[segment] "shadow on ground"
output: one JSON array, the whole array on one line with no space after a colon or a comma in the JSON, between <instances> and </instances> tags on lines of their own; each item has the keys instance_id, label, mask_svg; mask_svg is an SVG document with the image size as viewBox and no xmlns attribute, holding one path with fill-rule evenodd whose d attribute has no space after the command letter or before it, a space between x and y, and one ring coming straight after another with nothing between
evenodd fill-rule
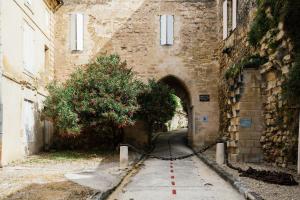
<instances>
[{"instance_id":1,"label":"shadow on ground","mask_svg":"<svg viewBox=\"0 0 300 200\"><path fill-rule=\"evenodd\" d=\"M72 182L68 181L63 181L65 182L55 182L44 184L32 184L6 197L2 199L5 200L58 200L67 200L82 199L86 199L95 193L95 191L90 189L91 188L84 187Z\"/></svg>"}]
</instances>

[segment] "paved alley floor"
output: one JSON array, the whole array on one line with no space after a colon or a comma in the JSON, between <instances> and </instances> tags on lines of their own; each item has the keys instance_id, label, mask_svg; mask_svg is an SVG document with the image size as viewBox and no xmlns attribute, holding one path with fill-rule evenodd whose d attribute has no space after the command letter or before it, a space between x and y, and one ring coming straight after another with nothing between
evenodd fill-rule
<instances>
[{"instance_id":1,"label":"paved alley floor","mask_svg":"<svg viewBox=\"0 0 300 200\"><path fill-rule=\"evenodd\" d=\"M110 198L112 200L166 200L172 199L185 200L239 200L244 198L225 181L221 178L213 171L207 167L204 163L194 156L183 160L166 161L155 159L147 159L141 169L135 176L131 177L128 184L117 194L113 194ZM172 156L172 157L189 154L193 152L184 143L186 131L178 131L162 135L157 139L155 150L153 154L166 157Z\"/></svg>"}]
</instances>

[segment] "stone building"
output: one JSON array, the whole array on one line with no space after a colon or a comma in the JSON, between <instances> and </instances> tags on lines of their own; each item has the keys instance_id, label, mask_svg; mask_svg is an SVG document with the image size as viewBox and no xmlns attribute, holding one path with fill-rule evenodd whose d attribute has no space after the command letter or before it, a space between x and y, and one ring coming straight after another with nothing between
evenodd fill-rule
<instances>
[{"instance_id":1,"label":"stone building","mask_svg":"<svg viewBox=\"0 0 300 200\"><path fill-rule=\"evenodd\" d=\"M176 90L177 95L182 98L186 106L189 118L189 142L195 146L212 141L217 137L219 120L218 97L218 42L221 37L220 33L217 9L219 2L214 0L186 1L127 0L108 0L102 1L78 0L65 0L64 5L56 12L55 37L55 79L64 80L76 67L87 63L101 54L118 53L137 74L140 79L146 81L151 78L164 82Z\"/></svg>"},{"instance_id":2,"label":"stone building","mask_svg":"<svg viewBox=\"0 0 300 200\"><path fill-rule=\"evenodd\" d=\"M50 126L47 126L47 122L43 122L39 118L43 100L47 94L45 85L54 78L54 36L53 32L54 28L54 12L58 9L61 4L61 0L0 0L0 70L1 74L0 83L0 155L1 165L5 165L15 160L20 159L27 155L37 152L48 142Z\"/></svg>"},{"instance_id":3,"label":"stone building","mask_svg":"<svg viewBox=\"0 0 300 200\"><path fill-rule=\"evenodd\" d=\"M295 161L296 149L296 137L298 116L289 116L299 112L293 112L294 108L289 107L283 97L282 90L282 86L287 77L293 63L293 45L284 28L283 21L279 22L278 27L273 28L268 31L256 47L251 47L248 41L248 34L257 9L257 5L255 0L234 0L224 0L223 5L219 7L219 11L223 13L222 23L223 25L223 40L220 44L219 48L220 68L220 91L219 95L220 115L220 131L229 138L228 147L231 160L240 161L258 162L264 159L268 161L284 167L288 164L286 163ZM225 76L238 67L242 63L244 66L235 77L229 77L225 78ZM259 59L261 63L256 63L255 60ZM266 17L272 17L269 12Z\"/></svg>"},{"instance_id":4,"label":"stone building","mask_svg":"<svg viewBox=\"0 0 300 200\"><path fill-rule=\"evenodd\" d=\"M230 78L230 80L225 80L225 71L243 58L251 54L253 50L248 45L247 36L256 6L255 0L249 1L224 0L222 5L219 6L219 11L223 13L222 16L223 31L223 41L220 42L219 52L220 64L220 106L221 112L220 116L221 120L221 124L220 129L230 140L227 145L230 153L230 160L236 160L257 162L262 160L262 155L260 139L264 126L262 117L263 109L261 87L261 76L258 70L250 67L239 74L237 78Z\"/></svg>"},{"instance_id":5,"label":"stone building","mask_svg":"<svg viewBox=\"0 0 300 200\"><path fill-rule=\"evenodd\" d=\"M63 0L16 0L0 1L0 50L0 67L1 71L0 92L1 113L0 128L1 163L5 164L35 152L50 143L51 131L51 123L39 119L43 100L47 94L44 86L53 79L63 82L78 67L86 64L100 55L114 53L119 54L143 81L153 78L168 85L175 90L177 95L182 101L188 116L188 140L192 146L197 147L213 141L220 135L224 135L229 139L228 146L231 160L241 161L258 162L264 158L285 166L288 158L278 146L284 146L293 140L287 126L288 120L284 121L285 127L276 125L275 119L283 117L274 109L283 105L281 97L281 84L292 63L292 53L291 42L284 32L281 23L275 36L268 33L258 49L250 47L247 40L247 35L256 10L256 0L126 0ZM260 66L251 65L241 70L233 77L226 77L229 71L246 57L255 54L268 58L267 62ZM267 42L271 40L276 40L279 45L278 51L271 50Z\"/></svg>"}]
</instances>

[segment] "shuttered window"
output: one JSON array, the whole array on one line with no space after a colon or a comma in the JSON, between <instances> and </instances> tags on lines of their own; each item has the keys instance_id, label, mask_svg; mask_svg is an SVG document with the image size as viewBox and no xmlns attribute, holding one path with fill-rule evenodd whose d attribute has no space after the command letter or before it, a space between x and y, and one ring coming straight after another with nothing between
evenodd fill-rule
<instances>
[{"instance_id":1,"label":"shuttered window","mask_svg":"<svg viewBox=\"0 0 300 200\"><path fill-rule=\"evenodd\" d=\"M224 0L223 3L223 39L226 39L235 28L236 30L237 24L237 16L238 4L238 0Z\"/></svg>"},{"instance_id":2,"label":"shuttered window","mask_svg":"<svg viewBox=\"0 0 300 200\"><path fill-rule=\"evenodd\" d=\"M232 0L232 30L234 30L236 28L237 24L237 0Z\"/></svg>"},{"instance_id":3,"label":"shuttered window","mask_svg":"<svg viewBox=\"0 0 300 200\"><path fill-rule=\"evenodd\" d=\"M50 29L50 14L48 10L46 8L44 11L45 21L45 25L46 29Z\"/></svg>"},{"instance_id":4,"label":"shuttered window","mask_svg":"<svg viewBox=\"0 0 300 200\"><path fill-rule=\"evenodd\" d=\"M228 16L227 7L228 3L227 0L225 0L223 3L223 39L226 39L228 35Z\"/></svg>"},{"instance_id":5,"label":"shuttered window","mask_svg":"<svg viewBox=\"0 0 300 200\"><path fill-rule=\"evenodd\" d=\"M26 22L24 22L23 33L23 53L24 69L32 74L36 73L35 72L35 56L34 33L35 33L32 27Z\"/></svg>"},{"instance_id":6,"label":"shuttered window","mask_svg":"<svg viewBox=\"0 0 300 200\"><path fill-rule=\"evenodd\" d=\"M35 124L34 117L34 107L32 102L27 100L24 100L23 111L23 123L24 137L24 141L27 146L29 143L34 141L34 128Z\"/></svg>"},{"instance_id":7,"label":"shuttered window","mask_svg":"<svg viewBox=\"0 0 300 200\"><path fill-rule=\"evenodd\" d=\"M74 13L76 14L71 14L71 50L74 51L82 51L83 49L84 30L84 18L83 14L79 13Z\"/></svg>"},{"instance_id":8,"label":"shuttered window","mask_svg":"<svg viewBox=\"0 0 300 200\"><path fill-rule=\"evenodd\" d=\"M174 41L174 16L172 15L162 15L160 18L160 44L163 45L173 45Z\"/></svg>"}]
</instances>

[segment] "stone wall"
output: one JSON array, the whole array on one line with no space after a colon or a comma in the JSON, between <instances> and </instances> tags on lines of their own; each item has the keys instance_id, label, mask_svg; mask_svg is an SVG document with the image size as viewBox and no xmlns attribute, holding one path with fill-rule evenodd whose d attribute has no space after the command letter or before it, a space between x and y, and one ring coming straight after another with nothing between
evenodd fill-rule
<instances>
[{"instance_id":1,"label":"stone wall","mask_svg":"<svg viewBox=\"0 0 300 200\"><path fill-rule=\"evenodd\" d=\"M219 66L217 52L218 38L220 38L216 1L209 1L205 0L195 1L186 0L180 1L133 0L97 1L86 1L66 0L64 4L56 14L55 67L56 80L64 81L75 68L94 59L97 55L115 53L119 54L137 74L139 78L145 81L150 78L158 80L170 75L177 78L186 88L191 100L190 105L193 109L190 113L192 123L189 127L193 129L191 138L195 147L213 140L217 137L218 129L218 85L217 87ZM70 13L79 12L84 14L84 50L80 52L70 52ZM164 14L174 15L174 46L160 46L160 16ZM209 102L199 102L199 94L207 94L211 96Z\"/></svg>"},{"instance_id":2,"label":"stone wall","mask_svg":"<svg viewBox=\"0 0 300 200\"><path fill-rule=\"evenodd\" d=\"M250 161L260 161L262 157L267 161L285 167L289 161L293 161L295 153L297 137L295 133L297 126L298 117L294 116L295 110L289 107L282 94L282 84L286 79L293 62L293 46L283 29L284 25L279 23L278 28L269 31L260 43L258 48L254 48L249 45L247 41L247 34L250 28L255 12L255 1L239 1L238 15L239 15L237 28L231 34L227 39L220 43L220 65L221 69L220 80L221 78L219 103L220 107L220 131L229 139L228 146L231 160ZM224 79L224 74L233 64L238 63L247 56L257 54L269 61L255 69L243 69L237 77L228 80ZM251 127L245 128L243 123L250 123Z\"/></svg>"},{"instance_id":3,"label":"stone wall","mask_svg":"<svg viewBox=\"0 0 300 200\"><path fill-rule=\"evenodd\" d=\"M238 148L239 152L238 156L238 160L242 160L248 162L258 162L262 161L262 151L260 142L260 138L262 133L264 129L263 118L263 98L261 90L261 76L258 70L249 68L251 69L243 69L243 84L241 88L241 96L238 107L240 109L239 116L239 125Z\"/></svg>"},{"instance_id":4,"label":"stone wall","mask_svg":"<svg viewBox=\"0 0 300 200\"><path fill-rule=\"evenodd\" d=\"M225 72L234 64L239 62L244 58L253 53L255 51L249 45L247 41L247 35L249 28L249 22L252 20L255 9L255 1L251 0L252 1L240 0L238 6L237 17L237 28L231 32L229 36L224 40L220 42L219 47L220 77L219 95L220 117L220 132L230 140L227 144L229 152L229 159L233 161L257 161L261 160L260 144L259 143L261 132L259 127L262 127L262 121L258 120L263 116L259 111L261 108L262 102L259 100L262 98L259 90L255 89L260 87L260 81L253 82L251 81L261 79L257 76L257 72L253 72L253 70L240 72L239 76L228 80L225 79ZM244 128L240 126L241 120L247 120L251 123L250 127ZM222 14L222 4L220 4L219 10ZM220 22L222 25L222 15L221 16Z\"/></svg>"},{"instance_id":5,"label":"stone wall","mask_svg":"<svg viewBox=\"0 0 300 200\"><path fill-rule=\"evenodd\" d=\"M261 138L261 142L266 160L273 162L281 166L285 167L289 161L293 161L293 153L296 157L296 153L295 151L297 143L297 132L298 112L296 112L295 108L290 108L287 101L283 99L282 89L282 85L286 79L290 68L292 67L293 61L293 45L283 29L283 24L280 23L277 29L270 30L262 40L261 42L259 51L260 55L268 57L269 61L259 69L264 81L263 89L265 98L264 103L264 119L266 126L266 128ZM274 42L278 45L274 46ZM295 112L297 116L294 116Z\"/></svg>"}]
</instances>

